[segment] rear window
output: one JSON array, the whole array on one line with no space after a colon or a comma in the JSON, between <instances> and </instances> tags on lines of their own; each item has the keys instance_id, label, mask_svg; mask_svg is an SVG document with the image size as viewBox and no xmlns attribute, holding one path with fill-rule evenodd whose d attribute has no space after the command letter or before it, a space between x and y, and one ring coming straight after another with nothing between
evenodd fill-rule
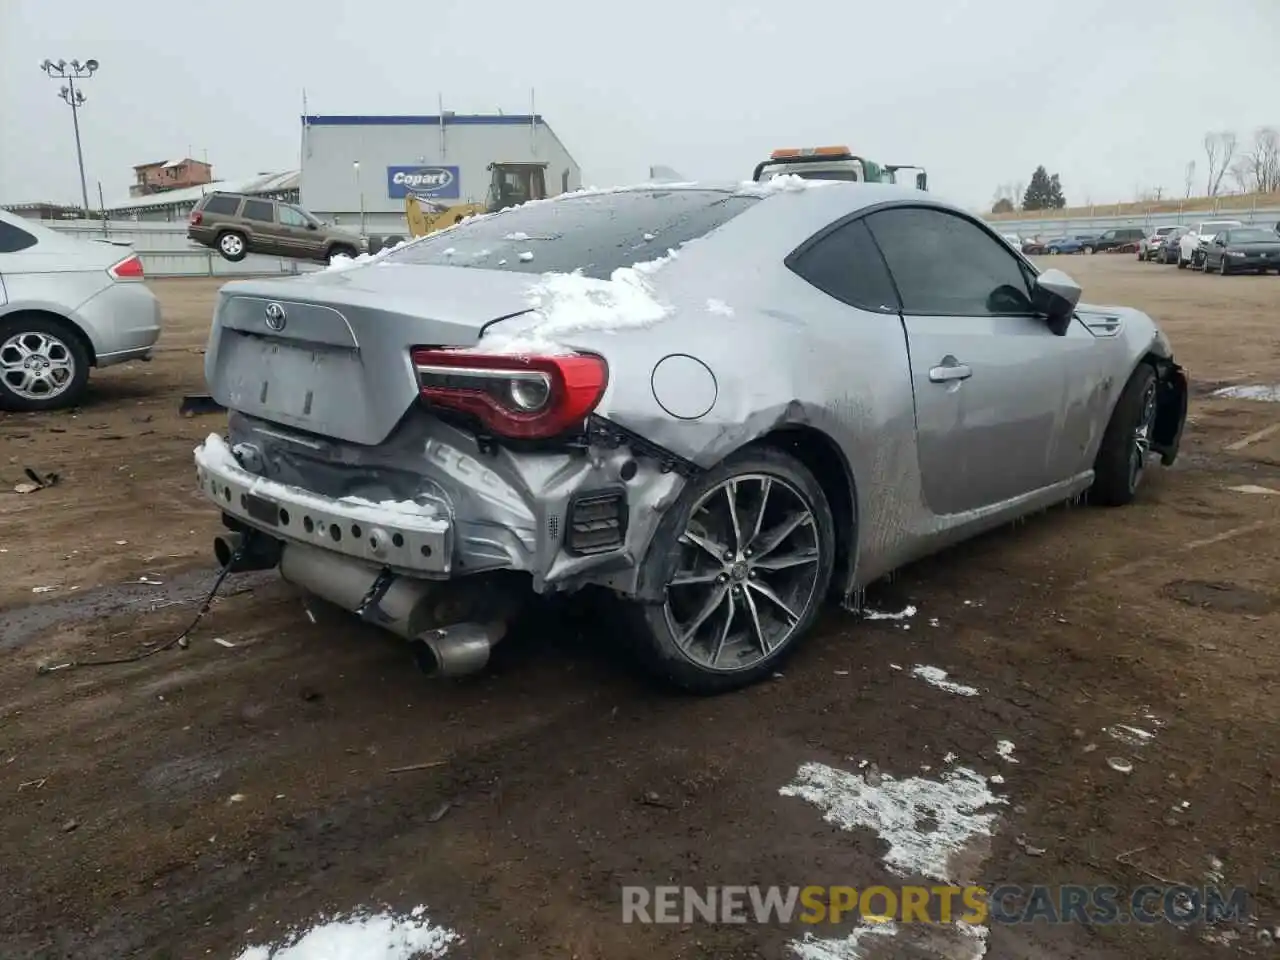
<instances>
[{"instance_id":1,"label":"rear window","mask_svg":"<svg viewBox=\"0 0 1280 960\"><path fill-rule=\"evenodd\" d=\"M225 215L234 215L238 209L241 198L223 195L215 195L207 198L202 208L203 212Z\"/></svg>"},{"instance_id":2,"label":"rear window","mask_svg":"<svg viewBox=\"0 0 1280 960\"><path fill-rule=\"evenodd\" d=\"M676 190L641 190L570 197L512 208L495 216L474 220L416 242L386 256L386 263L445 265L530 273L582 271L587 276L606 279L615 269L662 257L669 249L706 235L760 200L715 190Z\"/></svg>"},{"instance_id":3,"label":"rear window","mask_svg":"<svg viewBox=\"0 0 1280 960\"><path fill-rule=\"evenodd\" d=\"M37 238L24 230L3 220L0 220L0 253L12 253L27 249L37 244Z\"/></svg>"}]
</instances>

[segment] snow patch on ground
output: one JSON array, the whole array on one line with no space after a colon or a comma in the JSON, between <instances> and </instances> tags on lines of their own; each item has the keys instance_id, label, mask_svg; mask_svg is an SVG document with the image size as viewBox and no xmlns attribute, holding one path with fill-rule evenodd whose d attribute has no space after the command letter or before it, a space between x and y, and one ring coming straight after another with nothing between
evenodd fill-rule
<instances>
[{"instance_id":1,"label":"snow patch on ground","mask_svg":"<svg viewBox=\"0 0 1280 960\"><path fill-rule=\"evenodd\" d=\"M821 939L807 933L801 940L789 942L788 947L791 953L802 960L863 960L866 956L864 940L894 937L898 932L898 926L892 922L881 923L861 923L844 938Z\"/></svg>"},{"instance_id":2,"label":"snow patch on ground","mask_svg":"<svg viewBox=\"0 0 1280 960\"><path fill-rule=\"evenodd\" d=\"M270 480L250 473L240 466L232 450L220 435L212 433L193 451L197 464L216 474L230 472L236 482L247 484L251 494L293 506L309 506L322 511L338 505L354 511L353 515L366 524L386 523L403 528L425 531L437 531L447 528L447 521L437 518L434 507L410 501L387 501L377 502L358 497L324 498L304 489Z\"/></svg>"},{"instance_id":3,"label":"snow patch on ground","mask_svg":"<svg viewBox=\"0 0 1280 960\"><path fill-rule=\"evenodd\" d=\"M327 918L305 932L295 933L275 944L249 946L238 956L236 960L435 960L444 956L460 938L453 931L431 924L425 916L425 908L418 906L409 915L399 917L388 912L357 914Z\"/></svg>"},{"instance_id":4,"label":"snow patch on ground","mask_svg":"<svg viewBox=\"0 0 1280 960\"><path fill-rule=\"evenodd\" d=\"M1020 763L1013 755L1015 747L1014 742L1007 740L1001 740L997 742L996 749L997 755L1009 763Z\"/></svg>"},{"instance_id":5,"label":"snow patch on ground","mask_svg":"<svg viewBox=\"0 0 1280 960\"><path fill-rule=\"evenodd\" d=\"M921 665L915 665L911 674L934 686L947 692L963 696L976 696L980 693L977 688L947 680L948 672L936 667Z\"/></svg>"},{"instance_id":6,"label":"snow patch on ground","mask_svg":"<svg viewBox=\"0 0 1280 960\"><path fill-rule=\"evenodd\" d=\"M706 307L709 313L725 316L734 316L734 309L724 302L724 301L712 298L707 300Z\"/></svg>"},{"instance_id":7,"label":"snow patch on ground","mask_svg":"<svg viewBox=\"0 0 1280 960\"><path fill-rule=\"evenodd\" d=\"M1141 728L1125 724L1117 724L1110 727L1104 728L1104 732L1113 738L1127 745L1137 747L1144 746L1153 739L1154 734Z\"/></svg>"},{"instance_id":8,"label":"snow patch on ground","mask_svg":"<svg viewBox=\"0 0 1280 960\"><path fill-rule=\"evenodd\" d=\"M913 605L908 605L899 611L878 611L867 608L861 609L861 615L863 619L872 620L888 620L899 621L911 618L917 613L917 608Z\"/></svg>"},{"instance_id":9,"label":"snow patch on ground","mask_svg":"<svg viewBox=\"0 0 1280 960\"><path fill-rule=\"evenodd\" d=\"M677 255L672 249L664 258L614 270L608 280L595 279L576 273L547 273L530 292L531 312L495 326L493 332L484 336L477 349L481 352L504 354L560 354L571 352L557 342L562 337L588 331L612 332L649 326L665 318L670 310L655 298L649 278Z\"/></svg>"},{"instance_id":10,"label":"snow patch on ground","mask_svg":"<svg viewBox=\"0 0 1280 960\"><path fill-rule=\"evenodd\" d=\"M1211 396L1216 398L1245 399L1269 402L1280 402L1280 385L1248 385L1226 387L1214 391Z\"/></svg>"},{"instance_id":11,"label":"snow patch on ground","mask_svg":"<svg viewBox=\"0 0 1280 960\"><path fill-rule=\"evenodd\" d=\"M901 876L920 875L946 883L950 882L950 860L975 840L991 836L999 814L986 809L1008 801L990 792L987 779L967 768L956 768L943 772L938 781L915 777L898 780L884 773L873 779L874 785L862 776L817 763L802 764L794 780L780 789L780 795L803 798L824 810L824 820L846 830L869 828L890 847L883 860L890 870Z\"/></svg>"}]
</instances>

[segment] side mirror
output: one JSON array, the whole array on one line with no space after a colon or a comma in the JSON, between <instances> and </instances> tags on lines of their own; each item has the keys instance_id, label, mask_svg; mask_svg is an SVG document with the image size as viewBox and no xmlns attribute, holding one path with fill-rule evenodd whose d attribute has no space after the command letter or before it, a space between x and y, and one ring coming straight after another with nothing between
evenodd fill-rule
<instances>
[{"instance_id":1,"label":"side mirror","mask_svg":"<svg viewBox=\"0 0 1280 960\"><path fill-rule=\"evenodd\" d=\"M307 229L312 231L317 230L317 225L313 222L308 221L307 225Z\"/></svg>"},{"instance_id":2,"label":"side mirror","mask_svg":"<svg viewBox=\"0 0 1280 960\"><path fill-rule=\"evenodd\" d=\"M1082 288L1063 271L1056 269L1048 269L1039 275L1035 280L1032 293L1032 301L1034 309L1046 318L1051 331L1056 335L1065 336L1082 294Z\"/></svg>"}]
</instances>

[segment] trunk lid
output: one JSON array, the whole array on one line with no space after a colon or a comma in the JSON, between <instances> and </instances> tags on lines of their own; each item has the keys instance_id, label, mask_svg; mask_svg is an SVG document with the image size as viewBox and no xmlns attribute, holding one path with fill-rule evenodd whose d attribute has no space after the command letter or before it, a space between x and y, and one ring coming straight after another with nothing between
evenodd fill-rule
<instances>
[{"instance_id":1,"label":"trunk lid","mask_svg":"<svg viewBox=\"0 0 1280 960\"><path fill-rule=\"evenodd\" d=\"M416 345L471 346L489 322L529 310L529 292L541 279L533 274L452 267L376 263L348 269L326 271L297 278L231 282L220 289L204 366L211 395L226 408L316 434L372 446L384 441L418 397L418 385L409 350Z\"/></svg>"}]
</instances>

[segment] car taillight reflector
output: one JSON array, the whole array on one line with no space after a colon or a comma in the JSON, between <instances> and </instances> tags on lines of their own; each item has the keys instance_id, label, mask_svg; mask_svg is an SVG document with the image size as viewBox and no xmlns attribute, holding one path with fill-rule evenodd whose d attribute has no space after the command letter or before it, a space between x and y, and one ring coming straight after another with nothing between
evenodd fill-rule
<instances>
[{"instance_id":1,"label":"car taillight reflector","mask_svg":"<svg viewBox=\"0 0 1280 960\"><path fill-rule=\"evenodd\" d=\"M140 280L144 278L144 271L142 262L138 255L134 254L116 264L108 269L108 273L117 280Z\"/></svg>"},{"instance_id":2,"label":"car taillight reflector","mask_svg":"<svg viewBox=\"0 0 1280 960\"><path fill-rule=\"evenodd\" d=\"M202 222L202 213L199 211L194 211L190 214L189 223L192 225L200 225Z\"/></svg>"},{"instance_id":3,"label":"car taillight reflector","mask_svg":"<svg viewBox=\"0 0 1280 960\"><path fill-rule=\"evenodd\" d=\"M608 381L608 366L601 356L586 354L543 356L492 355L462 349L415 347L411 351L422 399L433 405L474 415L492 434L513 439L547 439L578 429L600 401Z\"/></svg>"}]
</instances>

